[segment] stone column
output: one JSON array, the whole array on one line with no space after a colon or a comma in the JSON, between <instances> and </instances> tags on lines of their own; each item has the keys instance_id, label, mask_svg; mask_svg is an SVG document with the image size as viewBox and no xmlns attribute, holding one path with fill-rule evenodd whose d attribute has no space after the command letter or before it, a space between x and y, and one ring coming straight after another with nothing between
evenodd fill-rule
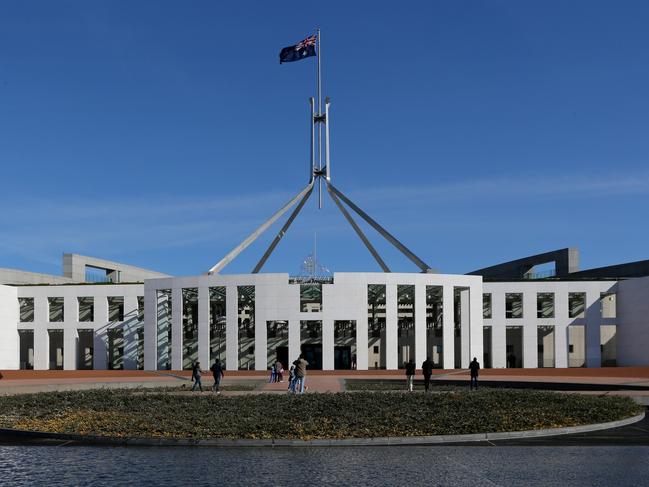
<instances>
[{"instance_id":1,"label":"stone column","mask_svg":"<svg viewBox=\"0 0 649 487\"><path fill-rule=\"evenodd\" d=\"M125 370L137 370L137 362L138 336L137 331L140 325L138 318L138 305L136 296L124 296L124 322L122 328L123 332L124 348L123 364Z\"/></svg>"},{"instance_id":2,"label":"stone column","mask_svg":"<svg viewBox=\"0 0 649 487\"><path fill-rule=\"evenodd\" d=\"M108 365L108 355L106 326L105 325L95 331L93 338L93 370L106 370Z\"/></svg>"},{"instance_id":3,"label":"stone column","mask_svg":"<svg viewBox=\"0 0 649 487\"><path fill-rule=\"evenodd\" d=\"M505 313L505 300L504 293L500 291L492 291L492 368L506 368L506 336Z\"/></svg>"},{"instance_id":4,"label":"stone column","mask_svg":"<svg viewBox=\"0 0 649 487\"><path fill-rule=\"evenodd\" d=\"M292 364L298 357L301 352L301 329L300 320L289 320L288 326L289 330L289 342L288 346L289 350L288 365L289 369Z\"/></svg>"},{"instance_id":5,"label":"stone column","mask_svg":"<svg viewBox=\"0 0 649 487\"><path fill-rule=\"evenodd\" d=\"M64 370L76 370L77 366L77 348L78 334L77 329L71 326L63 328L63 366Z\"/></svg>"},{"instance_id":6,"label":"stone column","mask_svg":"<svg viewBox=\"0 0 649 487\"><path fill-rule=\"evenodd\" d=\"M427 355L426 338L426 284L415 285L414 300L414 305L415 321L414 325L415 329L415 362L417 367L421 367L422 363L426 360Z\"/></svg>"},{"instance_id":7,"label":"stone column","mask_svg":"<svg viewBox=\"0 0 649 487\"><path fill-rule=\"evenodd\" d=\"M322 366L323 370L334 370L334 320L326 319L328 320L322 320Z\"/></svg>"},{"instance_id":8,"label":"stone column","mask_svg":"<svg viewBox=\"0 0 649 487\"><path fill-rule=\"evenodd\" d=\"M468 324L470 329L469 352L469 359L472 360L475 356L484 368L483 360L484 355L483 318L482 283L478 285L471 285L468 291L469 304L469 317Z\"/></svg>"},{"instance_id":9,"label":"stone column","mask_svg":"<svg viewBox=\"0 0 649 487\"><path fill-rule=\"evenodd\" d=\"M537 295L535 291L531 292L523 292L523 338L523 368L537 368L538 364L538 345L537 316Z\"/></svg>"},{"instance_id":10,"label":"stone column","mask_svg":"<svg viewBox=\"0 0 649 487\"><path fill-rule=\"evenodd\" d=\"M397 331L398 325L397 285L393 284L386 284L386 349L385 353L386 359L386 370L394 370L398 369L398 335Z\"/></svg>"},{"instance_id":11,"label":"stone column","mask_svg":"<svg viewBox=\"0 0 649 487\"><path fill-rule=\"evenodd\" d=\"M461 289L459 294L460 298L460 326L461 342L460 346L461 354L461 368L467 368L472 358L470 355L470 349L471 345L470 340L471 334L470 325L471 327L470 304L470 300L471 298L469 289L464 288Z\"/></svg>"},{"instance_id":12,"label":"stone column","mask_svg":"<svg viewBox=\"0 0 649 487\"><path fill-rule=\"evenodd\" d=\"M230 285L226 287L226 366L228 370L238 370L239 361L238 360L238 291L236 285Z\"/></svg>"},{"instance_id":13,"label":"stone column","mask_svg":"<svg viewBox=\"0 0 649 487\"><path fill-rule=\"evenodd\" d=\"M586 324L585 328L586 352L586 367L593 368L601 367L601 336L600 332L601 320L600 297L600 291L589 291L586 296L586 303L585 318Z\"/></svg>"},{"instance_id":14,"label":"stone column","mask_svg":"<svg viewBox=\"0 0 649 487\"><path fill-rule=\"evenodd\" d=\"M210 347L210 336L209 313L209 287L205 286L198 287L198 360L200 361L203 368L207 369L211 366Z\"/></svg>"},{"instance_id":15,"label":"stone column","mask_svg":"<svg viewBox=\"0 0 649 487\"><path fill-rule=\"evenodd\" d=\"M555 331L554 335L555 339L555 368L568 368L568 322L569 318L568 301L568 293L563 291L555 292Z\"/></svg>"},{"instance_id":16,"label":"stone column","mask_svg":"<svg viewBox=\"0 0 649 487\"><path fill-rule=\"evenodd\" d=\"M443 322L442 326L443 330L443 344L442 348L443 356L443 369L454 369L455 367L454 329L454 287L451 285L443 285Z\"/></svg>"},{"instance_id":17,"label":"stone column","mask_svg":"<svg viewBox=\"0 0 649 487\"><path fill-rule=\"evenodd\" d=\"M108 366L107 327L108 325L108 302L106 296L97 296L94 300L94 319L95 329L93 339L93 369L98 370L106 370Z\"/></svg>"},{"instance_id":18,"label":"stone column","mask_svg":"<svg viewBox=\"0 0 649 487\"><path fill-rule=\"evenodd\" d=\"M260 311L258 306L255 306L255 370L268 370L268 348L266 316ZM260 289L259 285L256 289L256 302L259 302L257 293Z\"/></svg>"},{"instance_id":19,"label":"stone column","mask_svg":"<svg viewBox=\"0 0 649 487\"><path fill-rule=\"evenodd\" d=\"M144 321L143 325L144 329L144 370L157 370L157 360L158 356L157 349L157 298L155 289L145 285L144 296Z\"/></svg>"},{"instance_id":20,"label":"stone column","mask_svg":"<svg viewBox=\"0 0 649 487\"><path fill-rule=\"evenodd\" d=\"M183 328L182 317L183 313L182 298L182 288L174 288L172 291L172 316L171 320L172 332L171 357L171 370L183 370L183 358L184 354L183 343Z\"/></svg>"},{"instance_id":21,"label":"stone column","mask_svg":"<svg viewBox=\"0 0 649 487\"><path fill-rule=\"evenodd\" d=\"M358 309L360 313L356 322L356 348L357 370L368 370L368 343L369 339L368 334L368 325L367 308L368 296L367 285L364 285L360 294L363 303L363 307Z\"/></svg>"},{"instance_id":22,"label":"stone column","mask_svg":"<svg viewBox=\"0 0 649 487\"><path fill-rule=\"evenodd\" d=\"M34 370L45 370L49 369L49 338L46 326L34 326Z\"/></svg>"}]
</instances>

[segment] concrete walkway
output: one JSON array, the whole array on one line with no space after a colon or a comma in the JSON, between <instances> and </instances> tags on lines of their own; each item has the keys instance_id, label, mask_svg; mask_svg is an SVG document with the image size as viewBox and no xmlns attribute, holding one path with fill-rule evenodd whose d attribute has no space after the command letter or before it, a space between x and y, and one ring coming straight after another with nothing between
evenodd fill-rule
<instances>
[{"instance_id":1,"label":"concrete walkway","mask_svg":"<svg viewBox=\"0 0 649 487\"><path fill-rule=\"evenodd\" d=\"M508 382L533 388L537 384L542 388L554 388L568 391L577 390L582 393L621 395L631 396L643 404L649 405L649 367L582 369L488 369L481 371L480 379L483 383L488 382L499 383ZM87 389L99 387L121 388L170 387L189 386L190 371L0 371L0 394L13 394L46 391ZM309 371L306 380L307 392L339 392L344 390L345 380L350 379L405 381L404 371ZM226 371L223 385L234 384L251 381L262 382L262 386L252 391L236 393L284 393L288 386L286 372L284 383L267 383L269 373L262 371ZM436 370L433 379L434 383L468 384L468 370ZM205 388L212 386L211 374L207 373L202 377ZM422 380L419 371L415 379Z\"/></svg>"}]
</instances>

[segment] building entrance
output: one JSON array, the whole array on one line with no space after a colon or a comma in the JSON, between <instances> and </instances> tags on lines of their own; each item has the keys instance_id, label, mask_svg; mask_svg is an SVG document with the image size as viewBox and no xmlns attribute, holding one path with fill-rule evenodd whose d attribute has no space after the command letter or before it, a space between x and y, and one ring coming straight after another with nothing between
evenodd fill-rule
<instances>
[{"instance_id":1,"label":"building entrance","mask_svg":"<svg viewBox=\"0 0 649 487\"><path fill-rule=\"evenodd\" d=\"M289 361L288 346L279 346L275 348L276 356L276 360L282 363L282 366L287 370L290 368Z\"/></svg>"},{"instance_id":2,"label":"building entrance","mask_svg":"<svg viewBox=\"0 0 649 487\"><path fill-rule=\"evenodd\" d=\"M302 346L302 352L306 361L309 363L307 370L322 370L322 344L306 344Z\"/></svg>"},{"instance_id":3,"label":"building entrance","mask_svg":"<svg viewBox=\"0 0 649 487\"><path fill-rule=\"evenodd\" d=\"M352 353L351 346L335 346L334 351L334 369L338 370L340 369L344 370L348 370L352 369Z\"/></svg>"}]
</instances>

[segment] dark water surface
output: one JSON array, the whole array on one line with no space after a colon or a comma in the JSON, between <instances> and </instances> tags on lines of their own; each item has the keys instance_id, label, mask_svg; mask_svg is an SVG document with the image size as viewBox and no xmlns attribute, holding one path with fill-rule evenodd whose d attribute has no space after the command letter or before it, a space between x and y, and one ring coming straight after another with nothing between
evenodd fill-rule
<instances>
[{"instance_id":1,"label":"dark water surface","mask_svg":"<svg viewBox=\"0 0 649 487\"><path fill-rule=\"evenodd\" d=\"M183 448L0 446L0 485L14 486L29 485L203 485L427 485L492 486L496 485L593 486L649 485L649 446L586 446L406 447L268 448Z\"/></svg>"}]
</instances>

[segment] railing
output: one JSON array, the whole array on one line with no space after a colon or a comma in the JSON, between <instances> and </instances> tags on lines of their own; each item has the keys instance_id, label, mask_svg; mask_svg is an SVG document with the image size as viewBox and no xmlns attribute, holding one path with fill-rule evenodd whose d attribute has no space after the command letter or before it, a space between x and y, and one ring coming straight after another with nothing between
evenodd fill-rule
<instances>
[{"instance_id":1,"label":"railing","mask_svg":"<svg viewBox=\"0 0 649 487\"><path fill-rule=\"evenodd\" d=\"M552 269L542 271L534 272L529 272L525 274L524 274L523 278L528 280L539 279L547 278L556 276L556 270Z\"/></svg>"}]
</instances>

